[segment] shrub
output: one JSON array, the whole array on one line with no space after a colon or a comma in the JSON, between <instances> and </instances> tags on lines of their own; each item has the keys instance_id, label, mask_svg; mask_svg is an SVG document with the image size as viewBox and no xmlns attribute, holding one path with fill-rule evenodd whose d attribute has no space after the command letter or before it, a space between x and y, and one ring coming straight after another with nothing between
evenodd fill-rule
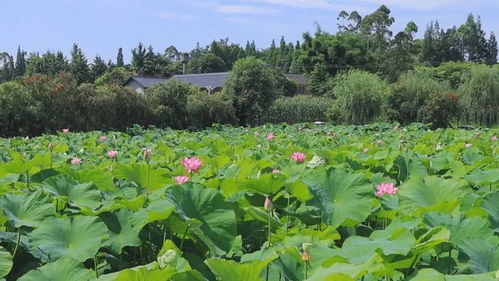
<instances>
[{"instance_id":1,"label":"shrub","mask_svg":"<svg viewBox=\"0 0 499 281\"><path fill-rule=\"evenodd\" d=\"M199 129L211 126L215 123L220 124L230 124L235 125L236 123L235 111L231 100L224 91L211 94L209 94L205 91L197 91L188 97L187 106L187 110L190 123L192 127Z\"/></svg>"},{"instance_id":2,"label":"shrub","mask_svg":"<svg viewBox=\"0 0 499 281\"><path fill-rule=\"evenodd\" d=\"M226 91L233 99L236 116L240 125L256 125L260 123L263 116L263 112L267 109L276 98L275 83L272 73L268 66L262 60L251 57L237 60L226 82Z\"/></svg>"},{"instance_id":3,"label":"shrub","mask_svg":"<svg viewBox=\"0 0 499 281\"><path fill-rule=\"evenodd\" d=\"M336 101L329 112L329 116L333 119L342 122L350 124L363 124L372 122L381 117L385 103L386 98L389 92L389 88L387 83L379 78L377 75L357 70L352 70L345 73L338 75L335 79L333 91Z\"/></svg>"},{"instance_id":4,"label":"shrub","mask_svg":"<svg viewBox=\"0 0 499 281\"><path fill-rule=\"evenodd\" d=\"M388 98L388 102L390 109L390 118L394 121L400 122L402 124L407 124L413 122L423 122L430 117L425 117L422 109L430 99L434 99L438 100L442 95L448 91L449 87L447 83L437 81L430 72L419 70L405 73L399 79L392 87L392 93Z\"/></svg>"},{"instance_id":5,"label":"shrub","mask_svg":"<svg viewBox=\"0 0 499 281\"><path fill-rule=\"evenodd\" d=\"M461 95L460 103L463 110L463 118L465 121L472 122L477 124L491 126L499 123L499 69L486 66L474 66L465 78L463 84L459 87L459 92Z\"/></svg>"},{"instance_id":6,"label":"shrub","mask_svg":"<svg viewBox=\"0 0 499 281\"><path fill-rule=\"evenodd\" d=\"M427 123L431 123L434 128L443 128L448 127L453 121L457 120L459 113L459 95L455 93L435 93L430 95L425 105L420 110L422 117L422 122Z\"/></svg>"},{"instance_id":7,"label":"shrub","mask_svg":"<svg viewBox=\"0 0 499 281\"><path fill-rule=\"evenodd\" d=\"M186 83L174 79L170 79L165 82L155 84L146 90L145 94L148 106L152 113L153 117L153 123L161 127L184 128L187 124L187 97L195 90Z\"/></svg>"},{"instance_id":8,"label":"shrub","mask_svg":"<svg viewBox=\"0 0 499 281\"><path fill-rule=\"evenodd\" d=\"M293 97L283 97L276 99L272 105L266 113L265 118L265 122L275 123L286 122L290 124L301 122L308 122L321 120L322 121L327 120L327 110L331 107L333 100L327 97L318 97L302 95L298 95Z\"/></svg>"},{"instance_id":9,"label":"shrub","mask_svg":"<svg viewBox=\"0 0 499 281\"><path fill-rule=\"evenodd\" d=\"M31 134L32 132L32 128L37 119L38 106L36 102L29 93L27 88L18 82L7 82L0 85L0 134L4 136L11 136Z\"/></svg>"}]
</instances>

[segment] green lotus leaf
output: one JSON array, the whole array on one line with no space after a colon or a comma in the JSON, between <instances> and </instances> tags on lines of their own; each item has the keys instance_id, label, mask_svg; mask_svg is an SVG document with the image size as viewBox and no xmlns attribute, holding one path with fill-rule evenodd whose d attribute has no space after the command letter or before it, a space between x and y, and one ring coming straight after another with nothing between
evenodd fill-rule
<instances>
[{"instance_id":1,"label":"green lotus leaf","mask_svg":"<svg viewBox=\"0 0 499 281\"><path fill-rule=\"evenodd\" d=\"M335 228L343 224L348 220L351 221L347 224L355 224L366 219L370 213L374 190L372 186L362 174L355 173L351 174L342 169L331 168L327 170L323 168L318 168L308 175L304 180L314 196L312 200L308 201L307 204L317 208L315 212L320 212L319 216L322 217L323 222L329 224Z\"/></svg>"},{"instance_id":2,"label":"green lotus leaf","mask_svg":"<svg viewBox=\"0 0 499 281\"><path fill-rule=\"evenodd\" d=\"M494 273L479 274L471 275L445 275L435 270L430 268L422 269L417 272L417 274L412 278L408 281L497 281L497 278L495 278Z\"/></svg>"},{"instance_id":3,"label":"green lotus leaf","mask_svg":"<svg viewBox=\"0 0 499 281\"><path fill-rule=\"evenodd\" d=\"M106 225L97 218L93 217L76 216L69 218L49 218L43 221L40 227L32 232L29 236L30 242L32 247L37 247L49 255L51 260L55 260L60 258L69 257L82 262L94 256L103 245L103 241L108 238Z\"/></svg>"},{"instance_id":4,"label":"green lotus leaf","mask_svg":"<svg viewBox=\"0 0 499 281\"><path fill-rule=\"evenodd\" d=\"M67 199L70 204L81 208L85 208L93 210L99 207L101 203L101 192L95 188L93 183L89 183L79 184L77 182L70 179L65 176L61 175L59 176L51 177L47 179L42 183L41 188L54 196L59 198L63 200Z\"/></svg>"},{"instance_id":5,"label":"green lotus leaf","mask_svg":"<svg viewBox=\"0 0 499 281\"><path fill-rule=\"evenodd\" d=\"M479 169L475 169L465 177L465 179L476 185L491 185L495 183L499 182L499 169L491 169L485 170Z\"/></svg>"},{"instance_id":6,"label":"green lotus leaf","mask_svg":"<svg viewBox=\"0 0 499 281\"><path fill-rule=\"evenodd\" d=\"M13 265L12 257L11 254L2 247L0 245L0 278L1 278L7 275L10 271Z\"/></svg>"},{"instance_id":7,"label":"green lotus leaf","mask_svg":"<svg viewBox=\"0 0 499 281\"><path fill-rule=\"evenodd\" d=\"M499 270L499 246L496 244L494 244L489 241L478 238L469 238L461 241L457 247L469 257L468 263L473 273L485 273L493 271Z\"/></svg>"},{"instance_id":8,"label":"green lotus leaf","mask_svg":"<svg viewBox=\"0 0 499 281\"><path fill-rule=\"evenodd\" d=\"M197 228L192 229L200 239L206 243L211 249L214 254L223 254L231 250L233 242L236 237L236 219L234 211L228 202L227 204L222 195L218 190L210 188L204 188L203 186L195 184L182 184L184 185L171 187L167 192L167 197L176 207L175 211L185 220L193 219L197 220L202 224Z\"/></svg>"},{"instance_id":9,"label":"green lotus leaf","mask_svg":"<svg viewBox=\"0 0 499 281\"><path fill-rule=\"evenodd\" d=\"M364 276L369 273L373 274L384 270L384 267L379 257L375 256L361 264L355 265L342 262L336 262L330 266L317 269L310 278L306 279L308 281L321 281L328 280L332 281L341 280L351 280L347 278L349 277L354 280L358 280Z\"/></svg>"},{"instance_id":10,"label":"green lotus leaf","mask_svg":"<svg viewBox=\"0 0 499 281\"><path fill-rule=\"evenodd\" d=\"M117 254L121 254L123 248L127 246L138 246L142 243L138 235L142 227L138 227L132 222L133 214L130 210L122 209L114 213L103 213L99 215L99 216L106 226L110 233L109 240L105 241L104 246L108 246L113 252Z\"/></svg>"},{"instance_id":11,"label":"green lotus leaf","mask_svg":"<svg viewBox=\"0 0 499 281\"><path fill-rule=\"evenodd\" d=\"M55 209L49 197L40 190L29 195L23 194L7 194L2 198L0 198L0 206L9 220L11 221L16 228L23 226L34 227L38 227L45 218L55 214Z\"/></svg>"},{"instance_id":12,"label":"green lotus leaf","mask_svg":"<svg viewBox=\"0 0 499 281\"><path fill-rule=\"evenodd\" d=\"M482 203L482 208L488 213L489 217L489 219L493 228L496 232L499 232L499 204L496 203L499 202L499 193L493 193L488 195L484 198L484 199Z\"/></svg>"},{"instance_id":13,"label":"green lotus leaf","mask_svg":"<svg viewBox=\"0 0 499 281\"><path fill-rule=\"evenodd\" d=\"M220 258L211 258L205 261L205 262L213 273L218 277L217 280L222 281L232 281L236 280L241 281L263 281L260 277L264 268L265 268L270 261L268 260L257 260L247 263L237 263L233 261L229 260L225 260Z\"/></svg>"},{"instance_id":14,"label":"green lotus leaf","mask_svg":"<svg viewBox=\"0 0 499 281\"><path fill-rule=\"evenodd\" d=\"M122 271L117 275L115 279L109 279L115 281L153 281L151 280L158 281L166 281L170 279L175 274L175 270L170 268L166 270L156 269L152 270L148 270L144 268L140 268L136 270L131 269L127 269Z\"/></svg>"},{"instance_id":15,"label":"green lotus leaf","mask_svg":"<svg viewBox=\"0 0 499 281\"><path fill-rule=\"evenodd\" d=\"M68 258L64 258L56 261L52 263L47 264L39 268L32 270L20 278L19 281L87 281L95 279L95 272L91 270L84 268L81 263L75 260Z\"/></svg>"},{"instance_id":16,"label":"green lotus leaf","mask_svg":"<svg viewBox=\"0 0 499 281\"><path fill-rule=\"evenodd\" d=\"M419 208L428 208L433 207L442 203L451 202L457 202L465 196L466 192L465 187L467 186L466 182L452 179L443 179L436 176L428 176L423 178L419 177L412 177L406 182L399 187L400 203L400 208L403 210L413 210Z\"/></svg>"},{"instance_id":17,"label":"green lotus leaf","mask_svg":"<svg viewBox=\"0 0 499 281\"><path fill-rule=\"evenodd\" d=\"M116 168L115 173L116 177L120 179L124 179L135 183L144 188L148 188L152 190L156 190L164 186L165 186L167 177L169 175L169 171L167 169L159 168L150 168L148 174L148 168L146 164L141 164L125 165L119 164Z\"/></svg>"}]
</instances>

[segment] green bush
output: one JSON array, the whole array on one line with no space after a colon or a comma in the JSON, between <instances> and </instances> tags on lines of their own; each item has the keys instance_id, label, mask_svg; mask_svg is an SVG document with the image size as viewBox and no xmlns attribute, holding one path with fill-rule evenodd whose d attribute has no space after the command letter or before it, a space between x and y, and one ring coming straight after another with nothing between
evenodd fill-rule
<instances>
[{"instance_id":1,"label":"green bush","mask_svg":"<svg viewBox=\"0 0 499 281\"><path fill-rule=\"evenodd\" d=\"M487 66L477 65L471 69L470 73L465 78L459 89L459 93L461 94L460 103L463 110L462 116L463 120L477 124L491 126L499 124L499 69Z\"/></svg>"},{"instance_id":2,"label":"green bush","mask_svg":"<svg viewBox=\"0 0 499 281\"><path fill-rule=\"evenodd\" d=\"M169 127L177 129L183 128L188 124L187 115L187 97L196 90L186 83L174 79L170 79L165 82L155 84L145 91L145 95L148 107L151 110L153 117L152 123L161 127Z\"/></svg>"},{"instance_id":3,"label":"green bush","mask_svg":"<svg viewBox=\"0 0 499 281\"><path fill-rule=\"evenodd\" d=\"M270 106L277 96L275 88L275 80L271 70L262 60L252 57L237 60L226 82L226 90L229 95L233 97L234 106L239 125L258 125L262 120L264 111Z\"/></svg>"},{"instance_id":4,"label":"green bush","mask_svg":"<svg viewBox=\"0 0 499 281\"><path fill-rule=\"evenodd\" d=\"M223 91L211 94L210 94L205 91L197 91L188 97L187 106L188 117L191 126L195 128L200 129L211 126L215 123L220 124L230 124L235 125L237 124L235 115L235 111L230 98Z\"/></svg>"},{"instance_id":5,"label":"green bush","mask_svg":"<svg viewBox=\"0 0 499 281\"><path fill-rule=\"evenodd\" d=\"M448 83L438 81L433 76L431 72L420 70L416 71L410 71L402 75L397 82L398 83L393 84L391 94L388 98L388 102L390 109L390 119L398 122L402 124L408 124L414 122L423 122L429 118L423 115L429 111L421 111L431 99L433 103L440 98L445 93L449 91Z\"/></svg>"},{"instance_id":6,"label":"green bush","mask_svg":"<svg viewBox=\"0 0 499 281\"><path fill-rule=\"evenodd\" d=\"M27 88L18 82L7 82L0 85L0 134L4 136L11 136L31 134L32 128L37 119L37 114L39 109L37 103L29 93Z\"/></svg>"},{"instance_id":7,"label":"green bush","mask_svg":"<svg viewBox=\"0 0 499 281\"><path fill-rule=\"evenodd\" d=\"M298 95L293 97L283 97L276 99L272 105L266 113L265 118L265 122L276 123L285 122L291 124L300 122L323 121L327 120L327 112L333 102L332 98L324 97L317 97L305 95Z\"/></svg>"},{"instance_id":8,"label":"green bush","mask_svg":"<svg viewBox=\"0 0 499 281\"><path fill-rule=\"evenodd\" d=\"M459 95L455 93L449 93L435 93L430 95L426 103L420 110L422 117L422 122L427 123L431 123L434 128L445 128L450 126L450 124L458 119L459 111Z\"/></svg>"},{"instance_id":9,"label":"green bush","mask_svg":"<svg viewBox=\"0 0 499 281\"><path fill-rule=\"evenodd\" d=\"M351 70L336 77L332 94L337 98L330 110L329 115L332 119L341 122L351 124L364 124L375 121L381 118L385 110L385 102L390 90L388 84L375 74L357 70Z\"/></svg>"}]
</instances>

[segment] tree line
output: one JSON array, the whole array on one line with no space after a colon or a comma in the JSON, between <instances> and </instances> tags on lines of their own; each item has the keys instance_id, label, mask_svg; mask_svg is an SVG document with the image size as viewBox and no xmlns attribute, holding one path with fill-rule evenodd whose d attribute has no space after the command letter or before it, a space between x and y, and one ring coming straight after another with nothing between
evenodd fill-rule
<instances>
[{"instance_id":1,"label":"tree line","mask_svg":"<svg viewBox=\"0 0 499 281\"><path fill-rule=\"evenodd\" d=\"M188 72L195 73L222 72L231 70L237 60L247 57L258 57L268 65L286 73L305 73L321 81L340 72L351 69L360 69L379 74L390 82L396 81L401 74L417 65L437 66L448 61L466 61L490 64L497 63L497 42L493 31L487 35L482 26L480 18L470 14L463 24L445 29L436 21L427 24L423 39L416 39L415 35L420 29L414 22L409 22L404 30L396 33L390 28L395 21L389 8L383 5L372 13L364 16L356 12L341 11L337 18L338 31L334 33L324 32L318 23L314 34L305 32L301 41L287 42L283 36L277 44L274 40L268 48L258 48L254 42L248 41L245 46L229 42L228 38L214 41L204 48L198 44L189 54ZM152 47L139 43L131 52L131 62L125 65L123 49L119 48L115 60L106 61L98 55L91 62L76 43L72 46L69 59L62 52L28 53L19 47L16 56L0 52L0 82L6 82L23 76L36 74L55 75L64 72L72 73L79 84L94 82L105 74L128 71L136 75L165 77L182 73L181 52L174 46L169 46L162 52L156 52Z\"/></svg>"}]
</instances>

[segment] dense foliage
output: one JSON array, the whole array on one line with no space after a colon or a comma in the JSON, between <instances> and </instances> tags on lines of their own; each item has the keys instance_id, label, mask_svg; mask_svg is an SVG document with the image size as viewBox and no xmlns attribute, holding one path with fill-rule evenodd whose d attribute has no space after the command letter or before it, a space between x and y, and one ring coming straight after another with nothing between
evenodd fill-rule
<instances>
[{"instance_id":1,"label":"dense foliage","mask_svg":"<svg viewBox=\"0 0 499 281\"><path fill-rule=\"evenodd\" d=\"M303 95L298 95L293 97L281 97L274 101L274 102L265 114L265 122L274 123L286 123L290 124L302 122L311 122L324 120L328 120L327 112L332 105L334 100L326 97L314 97Z\"/></svg>"},{"instance_id":2,"label":"dense foliage","mask_svg":"<svg viewBox=\"0 0 499 281\"><path fill-rule=\"evenodd\" d=\"M401 127L389 124L363 126L319 126L301 124L294 126L259 127L252 129L220 127L194 133L169 130L130 130L128 134L115 132L63 133L30 139L24 138L0 139L0 278L23 281L156 280L190 281L217 280L277 281L326 280L409 280L413 281L442 280L493 281L499 266L497 259L499 252L498 223L499 177L498 130L468 131L453 129L432 131L420 126Z\"/></svg>"}]
</instances>

